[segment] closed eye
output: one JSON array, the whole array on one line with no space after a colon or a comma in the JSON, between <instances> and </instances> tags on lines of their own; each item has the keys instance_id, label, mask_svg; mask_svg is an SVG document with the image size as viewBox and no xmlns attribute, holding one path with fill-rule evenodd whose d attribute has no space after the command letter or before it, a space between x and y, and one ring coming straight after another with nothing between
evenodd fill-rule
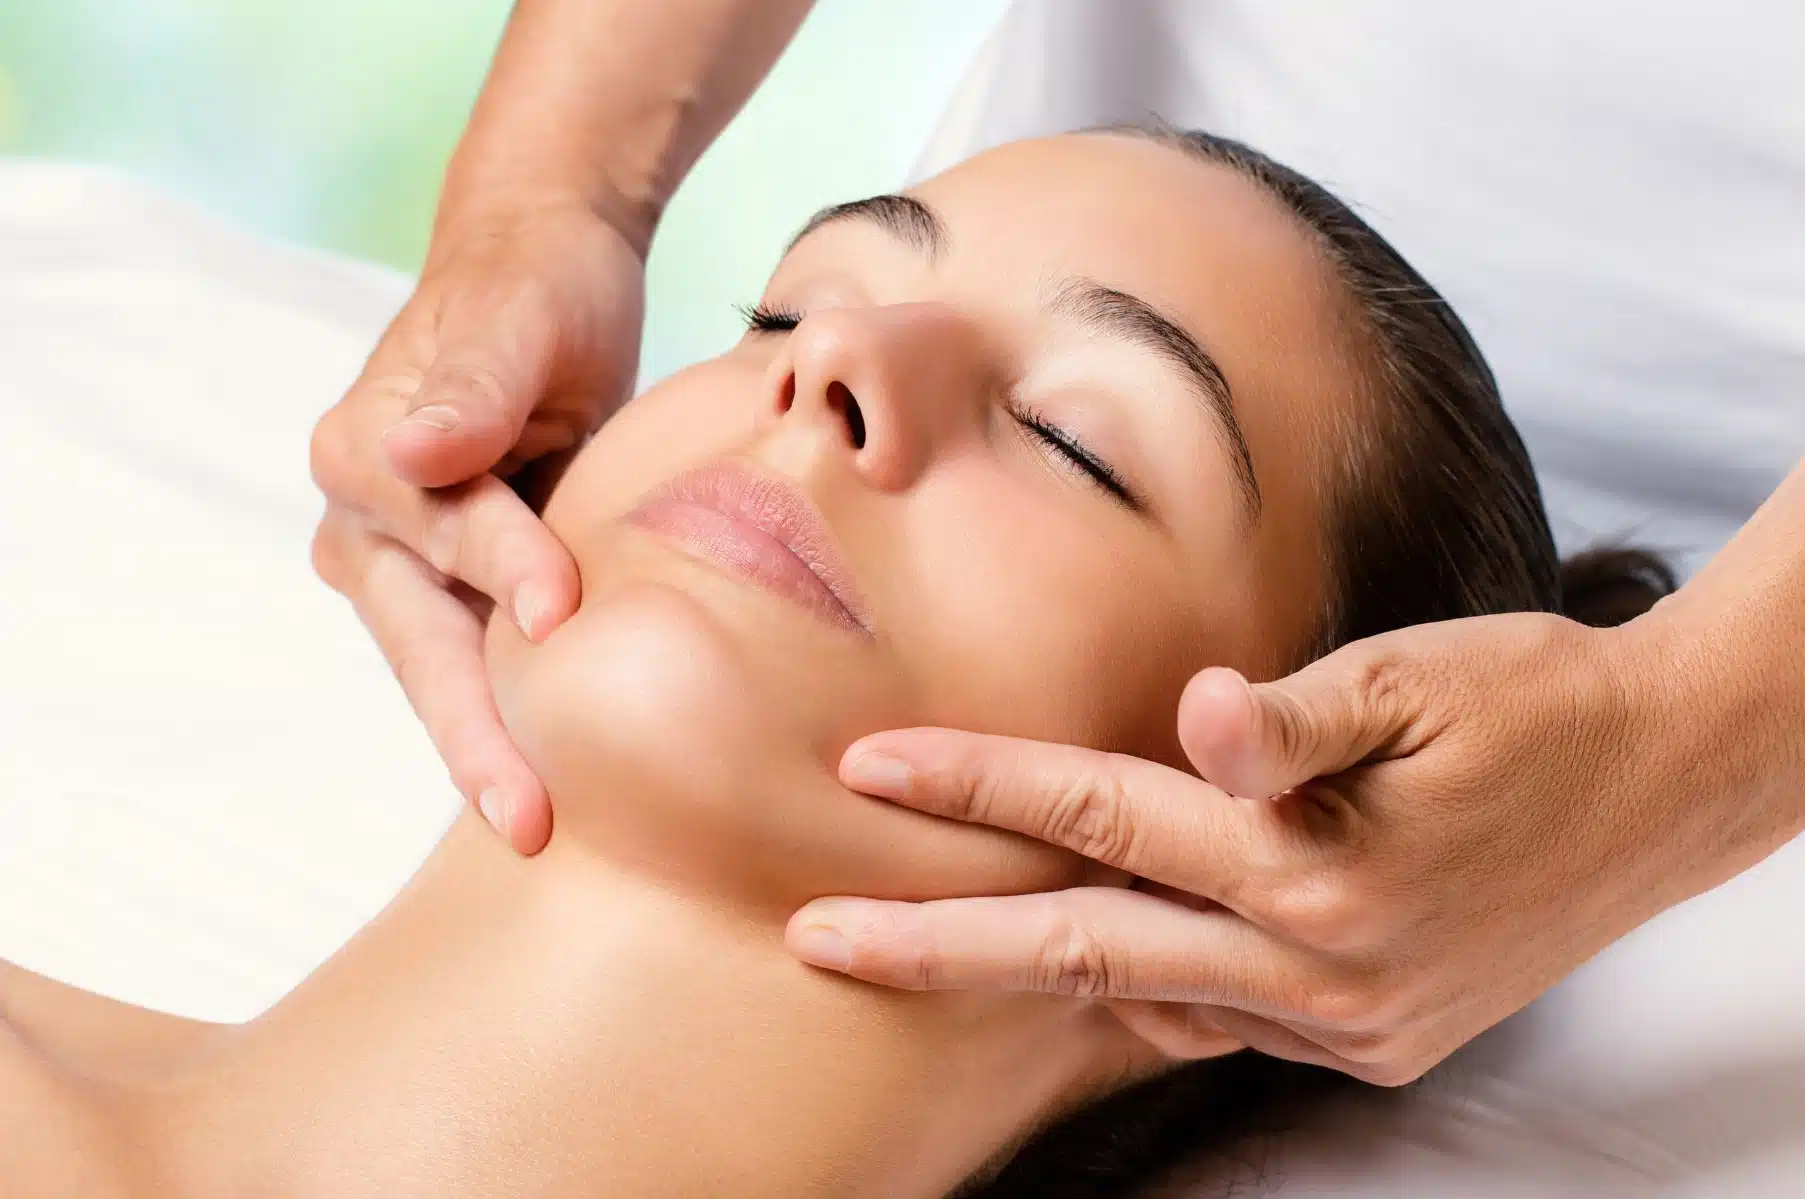
<instances>
[{"instance_id":1,"label":"closed eye","mask_svg":"<svg viewBox=\"0 0 1805 1199\"><path fill-rule=\"evenodd\" d=\"M1047 446L1066 459L1069 465L1083 471L1094 483L1120 500L1132 510L1140 512L1143 505L1124 480L1110 465L1090 450L1077 438L1047 419L1031 407L1018 405L1011 408L1011 415L1028 431Z\"/></svg>"},{"instance_id":2,"label":"closed eye","mask_svg":"<svg viewBox=\"0 0 1805 1199\"><path fill-rule=\"evenodd\" d=\"M1144 506L1119 474L1078 439L1028 406L1013 405L1010 413L1025 429L1066 461L1069 466L1081 471L1094 483L1138 513ZM750 333L777 333L793 331L800 323L804 314L793 310L771 307L761 302L751 305L742 305L738 308Z\"/></svg>"},{"instance_id":3,"label":"closed eye","mask_svg":"<svg viewBox=\"0 0 1805 1199\"><path fill-rule=\"evenodd\" d=\"M748 331L762 333L787 332L796 328L803 318L803 314L797 311L770 307L762 303L736 306L746 323Z\"/></svg>"}]
</instances>

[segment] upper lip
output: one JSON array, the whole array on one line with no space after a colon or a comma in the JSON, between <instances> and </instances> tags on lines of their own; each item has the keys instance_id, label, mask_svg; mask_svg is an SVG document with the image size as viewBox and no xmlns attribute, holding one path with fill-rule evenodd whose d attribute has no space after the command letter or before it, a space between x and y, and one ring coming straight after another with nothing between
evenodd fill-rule
<instances>
[{"instance_id":1,"label":"upper lip","mask_svg":"<svg viewBox=\"0 0 1805 1199\"><path fill-rule=\"evenodd\" d=\"M726 459L683 473L654 491L647 499L696 504L745 522L780 543L819 579L853 623L869 634L871 626L863 604L829 526L807 497L795 485L737 460Z\"/></svg>"}]
</instances>

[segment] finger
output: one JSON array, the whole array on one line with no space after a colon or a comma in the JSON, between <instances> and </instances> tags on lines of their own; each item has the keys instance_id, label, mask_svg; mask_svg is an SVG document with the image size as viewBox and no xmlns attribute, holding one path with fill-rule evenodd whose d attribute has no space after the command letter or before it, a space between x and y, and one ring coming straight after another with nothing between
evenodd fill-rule
<instances>
[{"instance_id":1,"label":"finger","mask_svg":"<svg viewBox=\"0 0 1805 1199\"><path fill-rule=\"evenodd\" d=\"M1207 1006L1194 1010L1191 1019L1200 1025L1216 1027L1220 1035L1267 1056L1348 1072L1354 1065L1312 1039L1308 1032L1296 1025L1230 1008ZM1131 1031L1141 1031L1130 1024Z\"/></svg>"},{"instance_id":2,"label":"finger","mask_svg":"<svg viewBox=\"0 0 1805 1199\"><path fill-rule=\"evenodd\" d=\"M562 455L566 460L573 455L566 453L579 445L585 435L573 429L572 423L559 417L535 417L529 419L514 447L496 463L492 472L514 483L513 476L526 466L551 455Z\"/></svg>"},{"instance_id":3,"label":"finger","mask_svg":"<svg viewBox=\"0 0 1805 1199\"><path fill-rule=\"evenodd\" d=\"M911 729L875 734L852 744L841 758L840 778L850 788L939 816L1016 831L1104 863L1233 906L1267 865L1284 860L1273 838L1268 814L1184 773L1141 759L1074 747L943 729Z\"/></svg>"},{"instance_id":4,"label":"finger","mask_svg":"<svg viewBox=\"0 0 1805 1199\"><path fill-rule=\"evenodd\" d=\"M1322 1040L1307 1026L1270 1019L1231 1009L1204 1005L1135 1000L1112 1001L1108 1007L1129 1031L1173 1061L1188 1061L1221 1056L1243 1049L1251 1049L1265 1055L1353 1074L1370 1082L1390 1082L1393 1069L1347 1058Z\"/></svg>"},{"instance_id":5,"label":"finger","mask_svg":"<svg viewBox=\"0 0 1805 1199\"><path fill-rule=\"evenodd\" d=\"M786 931L786 944L802 960L875 983L912 990L964 989L1041 992L1081 996L1221 1004L1279 1018L1291 1014L1308 990L1308 970L1292 951L1233 914L1219 909L1196 911L1136 892L1114 888L1075 888L1033 895L943 900L917 904L838 898L815 900L793 916Z\"/></svg>"},{"instance_id":6,"label":"finger","mask_svg":"<svg viewBox=\"0 0 1805 1199\"><path fill-rule=\"evenodd\" d=\"M401 548L363 532L363 545L341 551L344 557L362 561L357 580L348 593L361 619L370 629L461 792L478 804L484 815L521 853L537 853L550 838L551 808L544 789L508 735L496 710L482 656L482 626L470 611L437 584L418 561Z\"/></svg>"},{"instance_id":7,"label":"finger","mask_svg":"<svg viewBox=\"0 0 1805 1199\"><path fill-rule=\"evenodd\" d=\"M1276 796L1315 778L1340 772L1362 761L1397 737L1409 715L1393 687L1385 652L1367 643L1356 643L1285 678L1252 686L1238 672L1222 667L1206 669L1192 678L1179 702L1178 733L1185 752L1202 777L1231 795L1253 798Z\"/></svg>"},{"instance_id":8,"label":"finger","mask_svg":"<svg viewBox=\"0 0 1805 1199\"><path fill-rule=\"evenodd\" d=\"M515 491L495 476L484 474L464 485L426 492L379 473L348 480L337 492L375 531L401 544L442 574L462 581L499 603L529 639L539 643L574 612L580 599L580 582L575 562L566 548Z\"/></svg>"},{"instance_id":9,"label":"finger","mask_svg":"<svg viewBox=\"0 0 1805 1199\"><path fill-rule=\"evenodd\" d=\"M439 316L438 349L400 419L382 434L381 443L391 468L401 479L420 487L442 487L469 480L489 470L513 449L549 386L558 345L558 319L544 292L535 286L520 283L477 301L459 300ZM573 442L584 430L571 429L568 435Z\"/></svg>"},{"instance_id":10,"label":"finger","mask_svg":"<svg viewBox=\"0 0 1805 1199\"><path fill-rule=\"evenodd\" d=\"M462 487L426 491L406 483L371 459L372 413L378 421L396 402L395 388L405 383L403 376L375 372L362 379L349 396L319 423L312 438L311 459L314 478L333 506L352 510L376 531L408 548L443 574L460 580L500 603L531 640L540 641L574 611L581 596L575 561L525 501L499 480L485 473Z\"/></svg>"},{"instance_id":11,"label":"finger","mask_svg":"<svg viewBox=\"0 0 1805 1199\"><path fill-rule=\"evenodd\" d=\"M1203 1005L1146 1000L1119 1000L1110 1002L1111 1010L1129 1031L1157 1049L1167 1058L1179 1061L1195 1060L1225 1055L1246 1046L1207 1018L1207 1013L1216 1010Z\"/></svg>"},{"instance_id":12,"label":"finger","mask_svg":"<svg viewBox=\"0 0 1805 1199\"><path fill-rule=\"evenodd\" d=\"M1111 1002L1110 1009L1128 1030L1172 1060L1183 1061L1221 1056L1245 1048L1270 1056L1346 1072L1375 1082L1382 1081L1384 1069L1348 1059L1320 1040L1309 1027L1269 1019L1234 1010L1204 1005L1131 1000Z\"/></svg>"}]
</instances>

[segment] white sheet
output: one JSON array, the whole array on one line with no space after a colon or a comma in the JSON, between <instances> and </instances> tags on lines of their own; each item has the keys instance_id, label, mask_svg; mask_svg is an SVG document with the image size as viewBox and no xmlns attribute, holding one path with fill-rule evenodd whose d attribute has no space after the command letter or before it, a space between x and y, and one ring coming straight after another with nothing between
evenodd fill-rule
<instances>
[{"instance_id":1,"label":"white sheet","mask_svg":"<svg viewBox=\"0 0 1805 1199\"><path fill-rule=\"evenodd\" d=\"M209 1019L243 1019L279 995L383 903L431 846L458 802L379 658L341 602L310 576L306 548L317 505L305 473L306 434L316 413L338 396L407 286L394 275L259 243L116 176L62 166L0 165L0 710L0 956L108 994ZM1284 1196L1766 1195L1800 1193L1805 1155L1805 840L1729 885L1671 913L1608 952L1543 1001L1474 1045L1422 1091L1374 1100L1287 1139L1269 1163L1269 1183Z\"/></svg>"},{"instance_id":2,"label":"white sheet","mask_svg":"<svg viewBox=\"0 0 1805 1199\"><path fill-rule=\"evenodd\" d=\"M213 1019L243 1019L276 998L383 903L433 843L457 800L381 661L341 600L312 578L307 549L319 503L306 473L311 421L342 392L408 286L401 276L259 242L120 177L68 166L0 164L0 696L0 956L121 998Z\"/></svg>"}]
</instances>

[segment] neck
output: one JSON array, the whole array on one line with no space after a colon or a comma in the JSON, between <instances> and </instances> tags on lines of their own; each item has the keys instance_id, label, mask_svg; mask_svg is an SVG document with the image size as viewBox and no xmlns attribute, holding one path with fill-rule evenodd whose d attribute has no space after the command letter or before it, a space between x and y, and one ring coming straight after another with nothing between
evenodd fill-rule
<instances>
[{"instance_id":1,"label":"neck","mask_svg":"<svg viewBox=\"0 0 1805 1199\"><path fill-rule=\"evenodd\" d=\"M521 861L466 814L397 901L298 989L254 1023L229 1030L159 1098L158 1134L173 1139L180 1193L376 1196L488 1194L684 1196L941 1195L1026 1128L1096 1083L1111 1040L1102 1011L1056 1000L887 992L806 968L784 954L777 925L661 888L566 841Z\"/></svg>"}]
</instances>

